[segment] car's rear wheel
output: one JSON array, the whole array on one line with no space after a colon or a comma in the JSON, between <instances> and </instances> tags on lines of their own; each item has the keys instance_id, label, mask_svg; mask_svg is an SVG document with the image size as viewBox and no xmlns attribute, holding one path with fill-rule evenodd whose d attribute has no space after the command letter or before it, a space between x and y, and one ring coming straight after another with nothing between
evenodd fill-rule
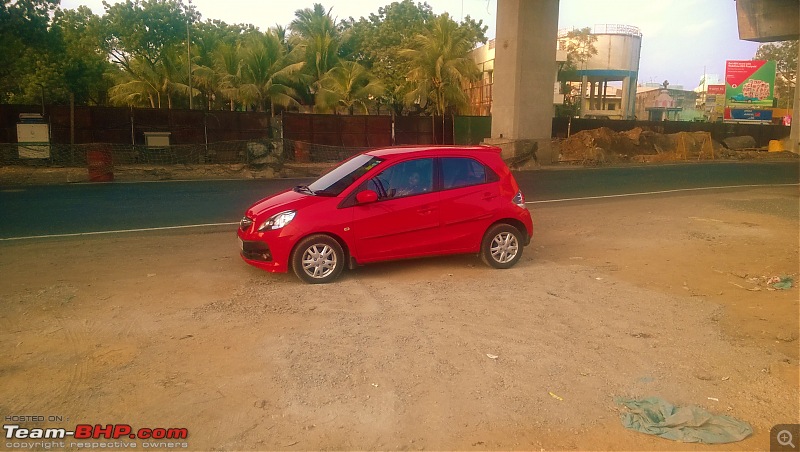
<instances>
[{"instance_id":1,"label":"car's rear wheel","mask_svg":"<svg viewBox=\"0 0 800 452\"><path fill-rule=\"evenodd\" d=\"M502 269L510 268L518 262L522 255L523 247L521 234L518 229L508 224L497 224L488 229L484 236L481 246L481 259L488 265L495 268Z\"/></svg>"},{"instance_id":2,"label":"car's rear wheel","mask_svg":"<svg viewBox=\"0 0 800 452\"><path fill-rule=\"evenodd\" d=\"M308 283L319 284L331 282L339 276L343 270L345 263L344 253L340 244L330 236L320 234L306 237L296 246L292 256L292 269L298 277Z\"/></svg>"}]
</instances>

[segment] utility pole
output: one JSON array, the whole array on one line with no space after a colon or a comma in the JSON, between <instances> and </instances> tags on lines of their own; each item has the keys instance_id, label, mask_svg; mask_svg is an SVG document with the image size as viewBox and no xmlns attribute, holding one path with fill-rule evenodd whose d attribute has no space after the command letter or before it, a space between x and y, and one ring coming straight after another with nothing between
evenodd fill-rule
<instances>
[{"instance_id":1,"label":"utility pole","mask_svg":"<svg viewBox=\"0 0 800 452\"><path fill-rule=\"evenodd\" d=\"M191 54L190 45L190 20L188 17L187 20L186 26L187 32L187 51L188 71L189 103L189 110L193 109L192 76Z\"/></svg>"}]
</instances>

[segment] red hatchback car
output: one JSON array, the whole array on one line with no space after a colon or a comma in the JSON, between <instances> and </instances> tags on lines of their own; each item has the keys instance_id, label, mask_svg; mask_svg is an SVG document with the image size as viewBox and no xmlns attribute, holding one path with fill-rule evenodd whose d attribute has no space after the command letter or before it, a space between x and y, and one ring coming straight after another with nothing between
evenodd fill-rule
<instances>
[{"instance_id":1,"label":"red hatchback car","mask_svg":"<svg viewBox=\"0 0 800 452\"><path fill-rule=\"evenodd\" d=\"M465 253L478 253L487 264L496 268L510 268L520 259L524 246L530 243L533 231L531 216L517 183L501 157L499 148L486 146L453 147L435 146L417 146L376 149L352 157L307 186L298 186L262 200L250 207L241 221L238 231L242 257L249 264L271 272L286 272L290 268L307 283L325 283L333 280L347 267L387 260Z\"/></svg>"}]
</instances>

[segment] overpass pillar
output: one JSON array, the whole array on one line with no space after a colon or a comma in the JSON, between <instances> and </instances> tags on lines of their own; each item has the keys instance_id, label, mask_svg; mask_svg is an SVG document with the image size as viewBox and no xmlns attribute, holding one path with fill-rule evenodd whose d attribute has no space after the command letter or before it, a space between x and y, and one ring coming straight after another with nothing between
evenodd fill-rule
<instances>
[{"instance_id":1,"label":"overpass pillar","mask_svg":"<svg viewBox=\"0 0 800 452\"><path fill-rule=\"evenodd\" d=\"M800 153L800 76L800 46L798 46L798 66L795 70L795 81L796 79L793 106L792 120L790 128L790 140L791 150L796 153Z\"/></svg>"},{"instance_id":2,"label":"overpass pillar","mask_svg":"<svg viewBox=\"0 0 800 452\"><path fill-rule=\"evenodd\" d=\"M559 0L498 0L497 5L495 61L492 100L492 138L485 143L501 146L504 158L519 157L531 152L540 164L550 164L554 159L551 146L554 88L556 77L556 55Z\"/></svg>"}]
</instances>

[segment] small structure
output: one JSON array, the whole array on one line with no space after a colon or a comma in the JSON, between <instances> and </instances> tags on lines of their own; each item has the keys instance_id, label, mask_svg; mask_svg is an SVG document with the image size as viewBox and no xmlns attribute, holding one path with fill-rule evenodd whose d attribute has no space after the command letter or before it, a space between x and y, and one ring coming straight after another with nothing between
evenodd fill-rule
<instances>
[{"instance_id":1,"label":"small structure","mask_svg":"<svg viewBox=\"0 0 800 452\"><path fill-rule=\"evenodd\" d=\"M656 121L689 121L702 116L702 111L696 109L697 92L680 89L669 88L669 84L666 80L663 84L659 85L648 84L637 88L636 99L636 117L643 120Z\"/></svg>"},{"instance_id":2,"label":"small structure","mask_svg":"<svg viewBox=\"0 0 800 452\"><path fill-rule=\"evenodd\" d=\"M18 158L23 159L46 159L50 158L50 130L49 125L42 115L37 113L20 113L17 125Z\"/></svg>"}]
</instances>

